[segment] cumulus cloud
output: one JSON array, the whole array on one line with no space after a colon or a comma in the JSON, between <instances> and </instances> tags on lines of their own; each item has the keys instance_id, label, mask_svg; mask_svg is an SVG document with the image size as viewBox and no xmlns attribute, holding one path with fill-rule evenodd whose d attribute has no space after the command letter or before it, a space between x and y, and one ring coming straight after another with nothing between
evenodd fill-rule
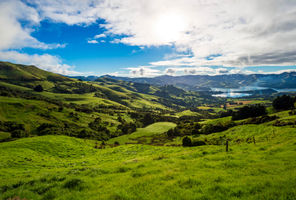
<instances>
[{"instance_id":1,"label":"cumulus cloud","mask_svg":"<svg viewBox=\"0 0 296 200\"><path fill-rule=\"evenodd\" d=\"M19 0L5 0L0 2L0 60L13 61L18 63L27 64L33 64L41 67L46 70L63 74L71 74L76 72L70 70L70 66L62 64L61 60L54 56L47 54L40 55L36 54L32 55L20 53L17 51L26 47L41 49L47 49L62 48L66 47L66 44L47 44L39 41L31 35L32 31L33 33L36 28L38 28L39 24L42 19L39 14L38 10L30 6Z\"/></svg>"},{"instance_id":2,"label":"cumulus cloud","mask_svg":"<svg viewBox=\"0 0 296 200\"><path fill-rule=\"evenodd\" d=\"M7 1L0 2L0 50L4 49L15 48L20 48L25 46L41 48L46 48L47 45L39 41L30 35L32 30L28 27L22 27L19 21L20 19L26 21L27 21L31 24L38 25L40 20L39 16L36 10L27 6L27 5L19 1L13 0Z\"/></svg>"},{"instance_id":3,"label":"cumulus cloud","mask_svg":"<svg viewBox=\"0 0 296 200\"><path fill-rule=\"evenodd\" d=\"M16 51L0 51L0 59L2 60L14 62L24 64L37 66L42 69L53 72L66 75L76 75L81 74L81 73L71 70L74 68L73 67L62 63L61 59L58 58L58 57L47 54L41 54L43 55L35 54L31 55L23 53L20 53Z\"/></svg>"},{"instance_id":4,"label":"cumulus cloud","mask_svg":"<svg viewBox=\"0 0 296 200\"><path fill-rule=\"evenodd\" d=\"M237 67L254 65L258 66L271 65L295 65L296 35L296 1L284 0L264 0L260 1L254 0L247 1L241 0L240 1L234 0L225 1L215 0L210 1L180 0L171 1L167 0L157 0L145 1L131 0L121 1L113 0L103 6L104 10L100 16L104 18L108 23L105 27L113 34L123 34L127 37L120 38L120 42L132 45L156 46L165 45L174 45L178 52L189 51L194 56L190 58L186 57L175 60L180 62L163 61L151 64L190 66L207 65L239 66ZM167 23L175 23L179 18L185 27L171 31L177 31L178 36L171 38L170 33L159 27L155 27L158 22L163 20ZM159 34L157 28L166 33L165 37ZM219 54L220 56L211 58L210 60L205 58ZM164 17L167 15L171 17L172 22ZM175 26L181 25L177 22Z\"/></svg>"},{"instance_id":5,"label":"cumulus cloud","mask_svg":"<svg viewBox=\"0 0 296 200\"><path fill-rule=\"evenodd\" d=\"M24 47L28 47L44 49L63 48L67 45L63 44L47 44L39 41L35 38L30 35L34 31L34 27L38 27L41 20L42 20L39 15L38 11L34 8L29 6L21 1L17 0L11 0L9 1L1 1L0 4L0 50L9 49L19 49Z\"/></svg>"},{"instance_id":6,"label":"cumulus cloud","mask_svg":"<svg viewBox=\"0 0 296 200\"><path fill-rule=\"evenodd\" d=\"M99 18L104 19L106 23L102 25L110 34L122 36L112 42L140 46L154 46L171 45L180 53L189 51L192 58L185 57L175 61L163 61L153 64L169 64L185 66L218 65L244 67L242 66L289 65L295 65L296 37L296 1L286 0L230 0L226 1L216 0L207 1L185 0L151 0L147 1L135 0L73 1L68 0L62 1L54 1L48 0L42 1L32 0L41 11L43 16L52 20L69 24L83 23L87 24L95 22ZM208 58L212 55L219 55L221 56Z\"/></svg>"}]
</instances>

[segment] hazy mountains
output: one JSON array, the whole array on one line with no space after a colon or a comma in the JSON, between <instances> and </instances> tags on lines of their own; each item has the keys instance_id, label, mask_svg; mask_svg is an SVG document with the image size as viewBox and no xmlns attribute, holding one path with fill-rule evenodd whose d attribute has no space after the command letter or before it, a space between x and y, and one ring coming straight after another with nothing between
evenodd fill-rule
<instances>
[{"instance_id":1,"label":"hazy mountains","mask_svg":"<svg viewBox=\"0 0 296 200\"><path fill-rule=\"evenodd\" d=\"M198 75L176 76L169 76L167 75L150 78L139 78L119 77L107 75L103 77L107 77L118 80L122 80L131 82L144 83L163 86L164 85L172 85L188 90L198 91L199 90L209 90L212 88L236 88L248 86L254 86L272 88L277 89L292 88L296 88L296 72L289 72L291 73L273 74L267 74L269 75L261 74L244 75L242 74L220 75L213 76L205 75ZM87 77L74 77L84 80L92 81L99 77L92 76Z\"/></svg>"}]
</instances>

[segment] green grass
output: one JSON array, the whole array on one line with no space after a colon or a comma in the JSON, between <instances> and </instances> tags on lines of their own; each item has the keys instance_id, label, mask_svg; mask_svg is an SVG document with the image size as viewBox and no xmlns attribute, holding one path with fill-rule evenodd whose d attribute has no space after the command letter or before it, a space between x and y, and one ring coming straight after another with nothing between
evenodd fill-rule
<instances>
[{"instance_id":1,"label":"green grass","mask_svg":"<svg viewBox=\"0 0 296 200\"><path fill-rule=\"evenodd\" d=\"M231 120L231 115L230 117L226 117L214 119L208 119L201 122L200 124L204 125L208 124L212 124L214 125L218 123L223 123L230 122Z\"/></svg>"},{"instance_id":2,"label":"green grass","mask_svg":"<svg viewBox=\"0 0 296 200\"><path fill-rule=\"evenodd\" d=\"M179 117L186 116L201 116L201 114L196 112L192 112L191 110L184 110L184 111L176 113L175 116Z\"/></svg>"},{"instance_id":3,"label":"green grass","mask_svg":"<svg viewBox=\"0 0 296 200\"><path fill-rule=\"evenodd\" d=\"M224 145L210 145L190 148L140 145L123 145L114 148L94 149L95 141L72 138L64 136L46 136L22 139L10 142L0 143L0 199L5 199L16 196L28 199L122 199L165 199L257 199L296 199L296 141L295 136L296 130L292 128L276 128L263 125L248 125L236 127L223 133L215 134L206 137L219 137L219 134L226 134L232 139L248 137L254 135L258 138L256 144L244 142L237 143L233 140L230 144L230 152L226 153ZM275 128L274 132L268 131Z\"/></svg>"},{"instance_id":4,"label":"green grass","mask_svg":"<svg viewBox=\"0 0 296 200\"><path fill-rule=\"evenodd\" d=\"M11 137L11 134L7 132L1 132L0 130L0 141L8 139Z\"/></svg>"},{"instance_id":5,"label":"green grass","mask_svg":"<svg viewBox=\"0 0 296 200\"><path fill-rule=\"evenodd\" d=\"M159 122L150 125L144 128L138 128L137 131L134 132L128 135L124 135L114 138L110 139L107 143L112 144L116 141L120 143L120 144L131 143L138 143L139 141L139 139L141 139L141 143L149 143L150 140L152 136L160 135L161 134L176 126L176 124L169 122Z\"/></svg>"}]
</instances>

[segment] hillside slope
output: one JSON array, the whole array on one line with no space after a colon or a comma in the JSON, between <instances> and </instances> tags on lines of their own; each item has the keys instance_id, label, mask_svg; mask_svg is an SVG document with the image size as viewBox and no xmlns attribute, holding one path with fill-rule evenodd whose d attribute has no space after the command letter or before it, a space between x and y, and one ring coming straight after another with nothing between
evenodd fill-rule
<instances>
[{"instance_id":1,"label":"hillside slope","mask_svg":"<svg viewBox=\"0 0 296 200\"><path fill-rule=\"evenodd\" d=\"M219 99L193 92L189 92L172 86L165 86L159 87L146 84L132 83L103 77L91 82L73 79L42 70L34 66L27 66L4 62L0 62L0 124L1 140L37 135L55 134L60 135L66 135L84 138L90 138L102 140L106 140L116 136L133 132L136 127L140 128L144 126L144 118L148 113L152 113L155 121L174 121L179 117L173 114L200 105L205 101L219 104ZM45 90L41 92L34 91L34 88L39 85ZM201 118L201 115L196 114L197 118Z\"/></svg>"},{"instance_id":2,"label":"hillside slope","mask_svg":"<svg viewBox=\"0 0 296 200\"><path fill-rule=\"evenodd\" d=\"M112 148L100 149L95 149L95 142L62 136L46 136L22 139L10 142L0 143L0 199L5 199L17 196L28 199L144 199L239 199L295 199L296 195L296 151L295 128L288 127L272 127L267 125L238 126L231 130L217 134L205 136L209 140L224 134L230 137L230 152L225 152L225 145L209 145L191 148L141 145L124 145ZM256 144L248 143L246 138L256 136Z\"/></svg>"}]
</instances>

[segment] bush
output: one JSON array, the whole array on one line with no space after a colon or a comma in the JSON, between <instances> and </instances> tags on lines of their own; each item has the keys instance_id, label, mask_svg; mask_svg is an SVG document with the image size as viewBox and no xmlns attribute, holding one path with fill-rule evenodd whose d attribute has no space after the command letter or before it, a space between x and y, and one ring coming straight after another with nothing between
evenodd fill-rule
<instances>
[{"instance_id":1,"label":"bush","mask_svg":"<svg viewBox=\"0 0 296 200\"><path fill-rule=\"evenodd\" d=\"M190 138L187 136L185 136L182 140L182 145L185 146L192 146L192 142L191 138Z\"/></svg>"},{"instance_id":2,"label":"bush","mask_svg":"<svg viewBox=\"0 0 296 200\"><path fill-rule=\"evenodd\" d=\"M56 125L48 123L42 123L37 129L37 133L39 136L46 135L52 135L57 134L58 128Z\"/></svg>"},{"instance_id":3,"label":"bush","mask_svg":"<svg viewBox=\"0 0 296 200\"><path fill-rule=\"evenodd\" d=\"M23 130L18 130L20 129L16 130L15 130L11 132L11 137L14 138L18 138L27 137L28 135L28 133Z\"/></svg>"},{"instance_id":4,"label":"bush","mask_svg":"<svg viewBox=\"0 0 296 200\"><path fill-rule=\"evenodd\" d=\"M236 125L235 124L235 123L231 121L225 123L221 124L223 123L211 124L207 124L202 127L201 132L203 134L209 134L217 132L221 132L226 130Z\"/></svg>"},{"instance_id":5,"label":"bush","mask_svg":"<svg viewBox=\"0 0 296 200\"><path fill-rule=\"evenodd\" d=\"M75 178L73 179L71 179L65 182L64 187L65 188L72 189L81 190L83 187L83 183L84 183L81 179Z\"/></svg>"},{"instance_id":6,"label":"bush","mask_svg":"<svg viewBox=\"0 0 296 200\"><path fill-rule=\"evenodd\" d=\"M34 89L34 91L38 92L42 92L43 91L43 87L41 85L37 85Z\"/></svg>"},{"instance_id":7,"label":"bush","mask_svg":"<svg viewBox=\"0 0 296 200\"><path fill-rule=\"evenodd\" d=\"M271 116L265 115L267 116L263 116L251 118L249 119L245 122L243 123L246 124L259 124L275 120L275 119L279 119L278 118L277 116Z\"/></svg>"},{"instance_id":8,"label":"bush","mask_svg":"<svg viewBox=\"0 0 296 200\"><path fill-rule=\"evenodd\" d=\"M192 146L202 146L207 144L203 141L201 141L197 140L199 141L194 141L192 142Z\"/></svg>"},{"instance_id":9,"label":"bush","mask_svg":"<svg viewBox=\"0 0 296 200\"><path fill-rule=\"evenodd\" d=\"M143 119L143 125L146 126L150 125L150 124L154 123L154 120L151 114L149 113L145 114L145 115Z\"/></svg>"}]
</instances>

